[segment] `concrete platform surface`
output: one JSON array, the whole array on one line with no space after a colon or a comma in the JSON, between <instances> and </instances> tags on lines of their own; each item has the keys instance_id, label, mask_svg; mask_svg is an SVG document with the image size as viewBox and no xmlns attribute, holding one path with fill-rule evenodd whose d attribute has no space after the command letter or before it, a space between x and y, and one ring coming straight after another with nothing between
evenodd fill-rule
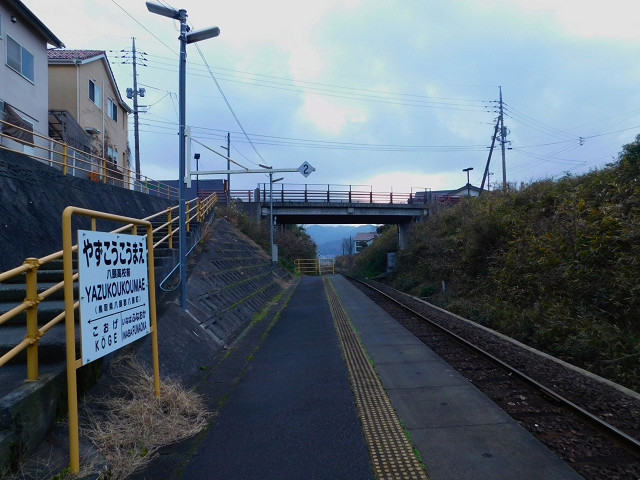
<instances>
[{"instance_id":1,"label":"concrete platform surface","mask_svg":"<svg viewBox=\"0 0 640 480\"><path fill-rule=\"evenodd\" d=\"M342 276L334 275L330 279L399 416L402 420L422 458L431 479L438 480L490 479L495 480L561 480L582 479L579 475L458 373Z\"/></svg>"},{"instance_id":2,"label":"concrete platform surface","mask_svg":"<svg viewBox=\"0 0 640 480\"><path fill-rule=\"evenodd\" d=\"M245 374L225 402L197 450L183 470L182 479L373 479L367 448L356 411L345 365L320 277L304 277L279 318L254 356Z\"/></svg>"}]
</instances>

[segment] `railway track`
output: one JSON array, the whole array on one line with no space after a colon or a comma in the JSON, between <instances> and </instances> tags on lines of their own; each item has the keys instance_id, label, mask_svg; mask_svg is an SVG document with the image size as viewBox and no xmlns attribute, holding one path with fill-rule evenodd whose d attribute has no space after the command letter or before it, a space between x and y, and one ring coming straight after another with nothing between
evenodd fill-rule
<instances>
[{"instance_id":1,"label":"railway track","mask_svg":"<svg viewBox=\"0 0 640 480\"><path fill-rule=\"evenodd\" d=\"M529 348L519 343L381 284L361 281L352 277L347 277L367 295L470 381L587 480L640 480L640 395Z\"/></svg>"}]
</instances>

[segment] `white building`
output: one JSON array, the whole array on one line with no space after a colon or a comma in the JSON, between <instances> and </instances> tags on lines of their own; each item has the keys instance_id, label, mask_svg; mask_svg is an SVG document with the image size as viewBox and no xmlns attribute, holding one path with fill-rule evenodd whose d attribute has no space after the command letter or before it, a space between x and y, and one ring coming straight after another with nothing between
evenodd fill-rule
<instances>
[{"instance_id":1,"label":"white building","mask_svg":"<svg viewBox=\"0 0 640 480\"><path fill-rule=\"evenodd\" d=\"M49 106L47 45L60 48L65 46L20 0L1 0L0 5L0 120L12 123L43 136L48 136L48 112ZM12 128L3 123L1 128L0 145L29 153L34 149L26 145L13 141L6 136L19 138L30 143L34 143L34 136L22 130ZM35 143L43 146L47 144L36 137Z\"/></svg>"}]
</instances>

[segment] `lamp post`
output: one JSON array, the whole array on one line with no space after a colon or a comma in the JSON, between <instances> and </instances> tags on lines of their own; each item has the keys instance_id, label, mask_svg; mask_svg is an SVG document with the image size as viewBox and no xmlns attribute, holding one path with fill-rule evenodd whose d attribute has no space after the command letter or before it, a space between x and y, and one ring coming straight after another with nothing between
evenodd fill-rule
<instances>
[{"instance_id":1,"label":"lamp post","mask_svg":"<svg viewBox=\"0 0 640 480\"><path fill-rule=\"evenodd\" d=\"M270 229L270 263L273 268L273 249L274 243L273 236L274 238L273 219L273 183L280 181L283 179L282 177L274 180L273 177L273 167L259 164L260 167L267 169L269 169L270 191L270 213L269 217Z\"/></svg>"},{"instance_id":2,"label":"lamp post","mask_svg":"<svg viewBox=\"0 0 640 480\"><path fill-rule=\"evenodd\" d=\"M181 307L186 308L187 295L186 284L186 220L185 195L185 137L186 111L185 107L186 99L186 45L192 43L218 36L220 32L219 27L210 27L190 32L187 22L187 13L185 9L178 10L152 2L146 2L147 9L152 13L171 18L180 22L179 94L179 174L178 178L179 190L179 234L180 274L180 291Z\"/></svg>"},{"instance_id":3,"label":"lamp post","mask_svg":"<svg viewBox=\"0 0 640 480\"><path fill-rule=\"evenodd\" d=\"M467 173L467 184L468 196L470 196L470 190L469 173L472 169L473 171L473 167L469 167L462 170Z\"/></svg>"}]
</instances>

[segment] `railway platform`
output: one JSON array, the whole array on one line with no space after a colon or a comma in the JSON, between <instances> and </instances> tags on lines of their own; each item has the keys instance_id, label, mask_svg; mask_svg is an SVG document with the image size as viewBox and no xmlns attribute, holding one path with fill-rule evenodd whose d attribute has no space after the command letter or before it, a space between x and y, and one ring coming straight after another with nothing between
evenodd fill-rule
<instances>
[{"instance_id":1,"label":"railway platform","mask_svg":"<svg viewBox=\"0 0 640 480\"><path fill-rule=\"evenodd\" d=\"M304 478L325 479L510 479L581 479L579 475L544 446L342 276L332 275L323 277L304 277L291 295L287 306L265 336L244 374L229 394L211 425L175 478L226 479Z\"/></svg>"}]
</instances>

